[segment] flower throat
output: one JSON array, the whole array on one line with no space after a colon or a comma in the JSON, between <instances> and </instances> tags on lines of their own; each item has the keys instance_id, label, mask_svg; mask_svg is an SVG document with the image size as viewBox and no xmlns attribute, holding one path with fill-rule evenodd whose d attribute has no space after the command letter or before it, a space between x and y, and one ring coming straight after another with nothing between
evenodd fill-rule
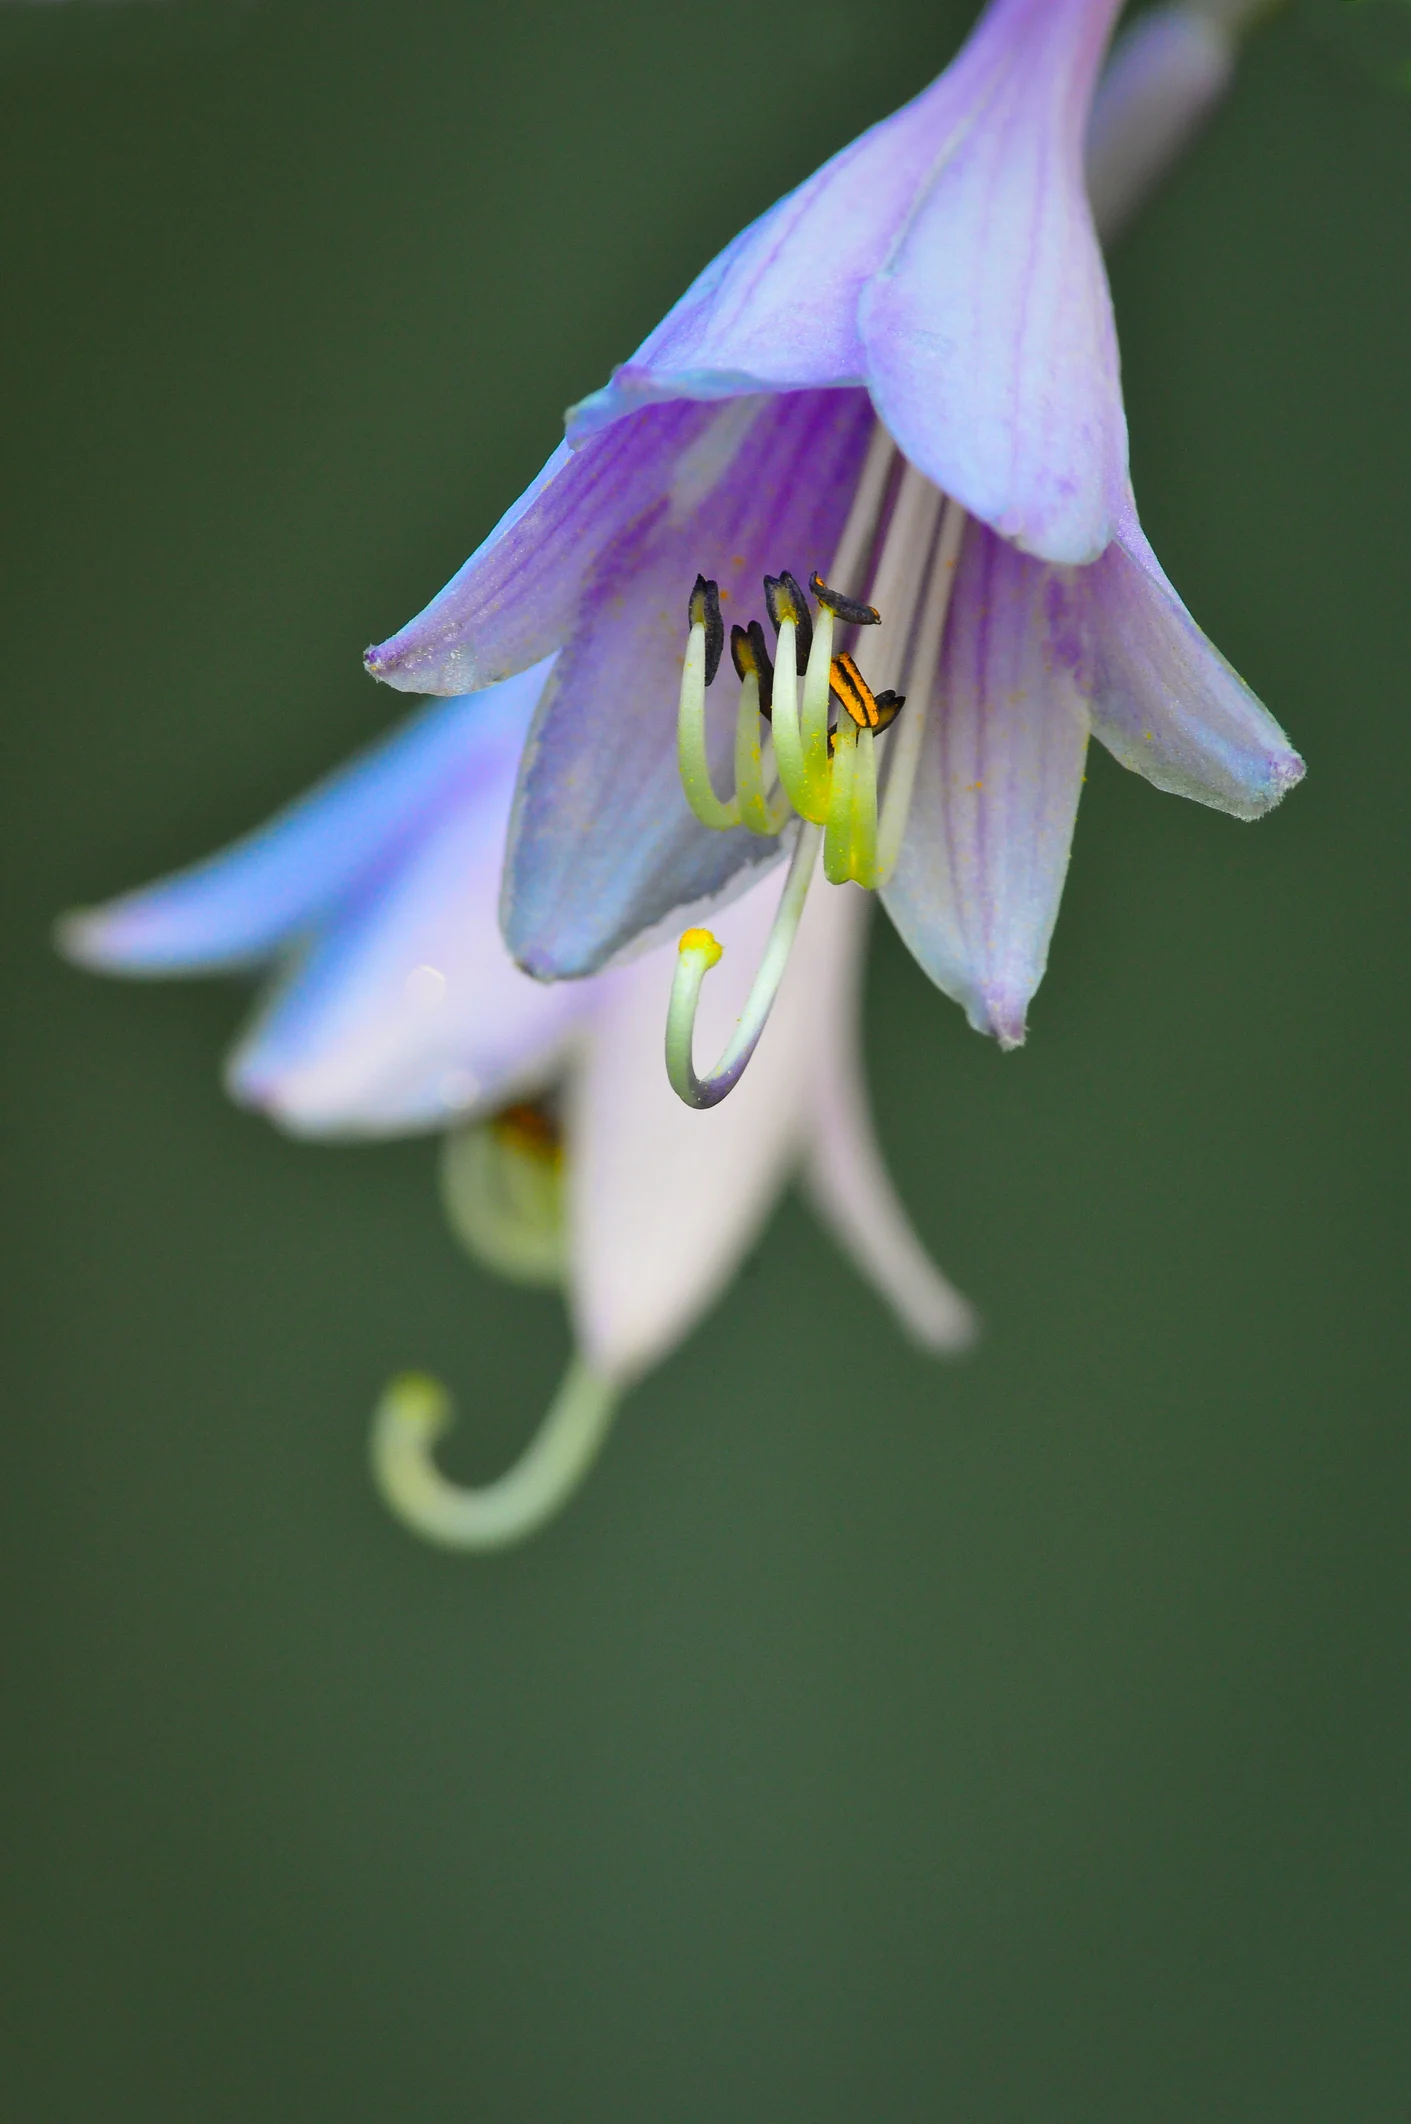
<instances>
[{"instance_id":1,"label":"flower throat","mask_svg":"<svg viewBox=\"0 0 1411 2124\"><path fill-rule=\"evenodd\" d=\"M713 782L707 749L706 698L724 659L725 629L717 583L698 574L688 601L688 637L678 711L677 752L682 789L693 813L708 828L777 837L793 822L798 831L784 892L764 957L733 1037L709 1077L697 1077L691 1054L700 986L722 951L709 929L689 928L681 938L667 1026L667 1070L674 1089L692 1107L713 1106L732 1089L747 1066L771 1010L821 849L827 882L878 890L889 882L901 854L928 709L935 687L965 512L902 458L878 424L829 576L833 582L867 581L871 604L831 587L816 571L809 577L815 611L792 573L763 578L765 608L776 638L773 658L760 620L731 627L731 662L741 684L734 736L734 793L722 800ZM887 746L885 786L879 791L879 740L896 724ZM870 681L854 659L866 629Z\"/></svg>"}]
</instances>

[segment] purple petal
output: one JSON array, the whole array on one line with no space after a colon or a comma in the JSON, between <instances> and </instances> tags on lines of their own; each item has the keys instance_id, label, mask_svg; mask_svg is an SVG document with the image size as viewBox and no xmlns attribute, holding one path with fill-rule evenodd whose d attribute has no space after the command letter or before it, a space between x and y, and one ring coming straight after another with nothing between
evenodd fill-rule
<instances>
[{"instance_id":1,"label":"purple petal","mask_svg":"<svg viewBox=\"0 0 1411 2124\"><path fill-rule=\"evenodd\" d=\"M497 904L508 790L502 780L499 804L491 811L465 786L361 891L291 969L228 1066L231 1094L303 1135L371 1135L441 1126L453 1115L493 1108L540 1087L554 1074L591 998L586 991L537 984L513 966L498 930Z\"/></svg>"},{"instance_id":2,"label":"purple petal","mask_svg":"<svg viewBox=\"0 0 1411 2124\"><path fill-rule=\"evenodd\" d=\"M1162 789L1189 797L1244 819L1259 818L1304 776L1304 764L1272 717L1191 618L1164 575L1130 510L1117 540L1088 573L1094 664L1093 729L1112 755Z\"/></svg>"},{"instance_id":3,"label":"purple petal","mask_svg":"<svg viewBox=\"0 0 1411 2124\"><path fill-rule=\"evenodd\" d=\"M428 708L260 828L223 852L166 880L65 920L60 929L61 948L78 962L112 973L174 975L230 969L264 960L293 936L316 926L417 831L455 784L464 815L504 816L527 723L547 668L527 672L501 690Z\"/></svg>"},{"instance_id":4,"label":"purple petal","mask_svg":"<svg viewBox=\"0 0 1411 2124\"><path fill-rule=\"evenodd\" d=\"M1054 561L1081 562L1097 558L1112 535L1126 472L1126 438L1110 299L1084 186L1081 151L1095 77L1118 0L1002 0L985 18L955 71L968 62L965 120L939 147L935 172L883 269L863 296L861 314L869 380L879 414L907 456L967 509L1027 551Z\"/></svg>"},{"instance_id":5,"label":"purple petal","mask_svg":"<svg viewBox=\"0 0 1411 2124\"><path fill-rule=\"evenodd\" d=\"M480 688L520 670L559 648L574 627L586 588L605 549L630 528L665 512L680 461L709 460L712 434L731 411L684 402L653 408L576 449L561 444L538 477L439 595L401 631L365 654L369 672L400 690L454 694Z\"/></svg>"},{"instance_id":6,"label":"purple petal","mask_svg":"<svg viewBox=\"0 0 1411 2124\"><path fill-rule=\"evenodd\" d=\"M939 149L965 108L967 75L954 81L963 59L907 106L865 132L734 239L703 272L608 386L569 411L568 434L577 442L642 405L677 398L709 399L749 392L857 384L866 381L866 356L857 326L858 302L868 278L882 266Z\"/></svg>"},{"instance_id":7,"label":"purple petal","mask_svg":"<svg viewBox=\"0 0 1411 2124\"><path fill-rule=\"evenodd\" d=\"M767 398L753 416L728 470L693 506L632 527L600 557L580 623L559 659L526 748L512 829L504 899L505 935L516 958L538 977L554 979L591 973L669 914L718 894L745 867L773 863L780 845L740 830L714 833L694 820L679 789L675 728L687 598L697 571L720 580L727 618L762 616L761 576L788 568L804 581L814 566L826 571L847 514L872 422L865 394L828 391ZM734 721L735 688L726 666L711 695L722 744L721 789Z\"/></svg>"},{"instance_id":8,"label":"purple petal","mask_svg":"<svg viewBox=\"0 0 1411 2124\"><path fill-rule=\"evenodd\" d=\"M1081 575L1035 562L972 522L962 547L937 692L930 706L910 821L898 868L884 896L890 915L925 972L964 1007L972 1025L1011 1048L1023 1042L1027 1006L1043 975L1069 857L1088 734L1085 604Z\"/></svg>"}]
</instances>

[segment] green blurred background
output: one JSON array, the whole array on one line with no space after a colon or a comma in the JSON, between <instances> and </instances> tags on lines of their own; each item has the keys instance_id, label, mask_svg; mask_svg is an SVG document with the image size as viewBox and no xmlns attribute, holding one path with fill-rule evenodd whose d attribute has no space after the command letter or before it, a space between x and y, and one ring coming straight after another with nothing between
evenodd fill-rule
<instances>
[{"instance_id":1,"label":"green blurred background","mask_svg":"<svg viewBox=\"0 0 1411 2124\"><path fill-rule=\"evenodd\" d=\"M1384 79L1406 13L1308 5L1260 38L1228 108L1113 262L1140 497L1176 585L1308 754L1307 786L1256 830L1164 797L1095 756L1066 901L1027 1051L1003 1059L880 933L871 972L869 1054L882 1132L921 1229L988 1318L983 1349L952 1369L911 1355L870 1293L840 1309L837 1256L790 1203L709 1325L636 1395L598 1474L550 1535L488 1566L423 1550L384 1515L365 1478L365 1420L384 1375L409 1363L441 1370L468 1404L451 1465L470 1476L502 1465L535 1421L567 1347L557 1304L491 1284L457 1256L433 1201L433 1147L301 1148L223 1103L215 1071L246 1003L233 986L126 988L66 971L46 943L55 912L144 880L244 829L395 716L357 658L436 589L548 453L562 406L599 383L733 228L942 64L966 23L964 0L476 5L469 0L178 0L126 7L0 8L6 705L4 1131L8 1388L0 1498L5 1640L3 2088L17 2124L486 2119L486 2124L869 2124L1401 2119L1411 2112L1406 1171L1410 99Z\"/></svg>"}]
</instances>

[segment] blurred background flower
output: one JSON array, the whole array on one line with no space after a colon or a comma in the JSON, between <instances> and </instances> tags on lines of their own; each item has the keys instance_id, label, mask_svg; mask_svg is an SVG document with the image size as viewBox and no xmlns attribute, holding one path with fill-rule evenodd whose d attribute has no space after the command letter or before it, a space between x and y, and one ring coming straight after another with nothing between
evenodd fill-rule
<instances>
[{"instance_id":1,"label":"blurred background flower","mask_svg":"<svg viewBox=\"0 0 1411 2124\"><path fill-rule=\"evenodd\" d=\"M607 373L729 235L947 60L969 23L963 6L717 9L708 66L698 10L267 0L210 46L158 37L172 5L2 10L8 659L6 1119L10 1409L0 1494L6 1579L6 2101L21 2117L385 2119L927 2117L1378 2119L1405 2106L1406 1394L1404 675L1407 107L1376 66L1342 63L1370 8L1293 7L1259 38L1205 138L1111 261L1142 516L1181 595L1319 766L1257 835L1148 793L1095 758L1036 1050L1002 1061L882 933L869 975L867 1064L883 1145L927 1243L962 1272L990 1331L976 1362L944 1371L915 1356L790 1202L717 1319L639 1389L639 1413L554 1539L473 1574L405 1541L368 1491L361 1458L367 1387L410 1352L476 1394L446 1465L474 1480L511 1460L566 1362L555 1297L473 1278L428 1207L435 1151L416 1140L309 1152L223 1102L210 1070L242 1007L226 985L130 995L49 962L51 915L216 848L384 727L355 656L443 582L552 445L558 412Z\"/></svg>"}]
</instances>

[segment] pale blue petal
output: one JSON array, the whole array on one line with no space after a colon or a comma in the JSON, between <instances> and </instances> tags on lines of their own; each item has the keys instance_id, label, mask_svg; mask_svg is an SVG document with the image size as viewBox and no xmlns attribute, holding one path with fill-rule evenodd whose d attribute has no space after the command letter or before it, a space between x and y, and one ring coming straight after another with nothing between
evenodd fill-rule
<instances>
[{"instance_id":1,"label":"pale blue petal","mask_svg":"<svg viewBox=\"0 0 1411 2124\"><path fill-rule=\"evenodd\" d=\"M973 522L966 529L936 694L930 706L909 825L898 868L884 895L889 914L925 972L964 1007L972 1025L1011 1048L1024 1041L1027 1006L1042 977L1069 859L1089 728L1086 609L1080 573L1035 562Z\"/></svg>"},{"instance_id":2,"label":"pale blue petal","mask_svg":"<svg viewBox=\"0 0 1411 2124\"><path fill-rule=\"evenodd\" d=\"M555 1073L592 997L583 986L541 986L513 966L500 935L496 910L509 789L502 780L496 815L490 819L465 785L361 891L291 967L229 1065L227 1083L234 1097L263 1110L291 1131L311 1135L385 1134L444 1125L451 1117L495 1107L542 1087Z\"/></svg>"},{"instance_id":3,"label":"pale blue petal","mask_svg":"<svg viewBox=\"0 0 1411 2124\"><path fill-rule=\"evenodd\" d=\"M1131 512L1116 541L1088 573L1094 661L1093 730L1115 757L1156 785L1247 820L1261 816L1303 777L1304 765L1280 727L1192 619L1164 575Z\"/></svg>"},{"instance_id":4,"label":"pale blue petal","mask_svg":"<svg viewBox=\"0 0 1411 2124\"><path fill-rule=\"evenodd\" d=\"M698 446L709 452L709 433L720 417L717 408L683 402L649 409L575 450L561 444L540 475L438 596L400 632L365 653L369 672L400 690L452 695L486 686L532 664L563 645L577 622L585 592L604 549L633 525L648 526L667 511L678 466Z\"/></svg>"},{"instance_id":5,"label":"pale blue petal","mask_svg":"<svg viewBox=\"0 0 1411 2124\"><path fill-rule=\"evenodd\" d=\"M1054 561L1094 560L1110 540L1125 481L1127 449L1110 297L1083 181L1082 146L1093 84L1118 0L1010 0L987 15L966 56L973 55L968 118L938 154L936 168L888 260L861 298L868 381L880 416L908 458L977 516L1025 550Z\"/></svg>"},{"instance_id":6,"label":"pale blue petal","mask_svg":"<svg viewBox=\"0 0 1411 2124\"><path fill-rule=\"evenodd\" d=\"M543 666L492 692L429 707L263 826L225 851L150 887L65 919L59 932L62 949L80 963L111 973L157 976L226 970L266 960L291 938L322 923L367 876L385 866L457 787L469 831L479 819L500 833L525 731L548 668Z\"/></svg>"},{"instance_id":7,"label":"pale blue petal","mask_svg":"<svg viewBox=\"0 0 1411 2124\"><path fill-rule=\"evenodd\" d=\"M627 531L600 559L582 625L560 657L526 745L506 870L504 932L517 960L543 979L590 974L669 914L716 894L746 866L773 862L780 846L739 830L715 833L696 822L681 793L676 757L676 717L689 591L698 571L720 581L726 621L763 617L762 575L788 569L804 582L814 567L826 573L844 523L872 424L865 393L828 392L787 394L735 408L752 421L727 469L690 509ZM725 792L737 690L727 659L710 697L722 751L716 785Z\"/></svg>"}]
</instances>

